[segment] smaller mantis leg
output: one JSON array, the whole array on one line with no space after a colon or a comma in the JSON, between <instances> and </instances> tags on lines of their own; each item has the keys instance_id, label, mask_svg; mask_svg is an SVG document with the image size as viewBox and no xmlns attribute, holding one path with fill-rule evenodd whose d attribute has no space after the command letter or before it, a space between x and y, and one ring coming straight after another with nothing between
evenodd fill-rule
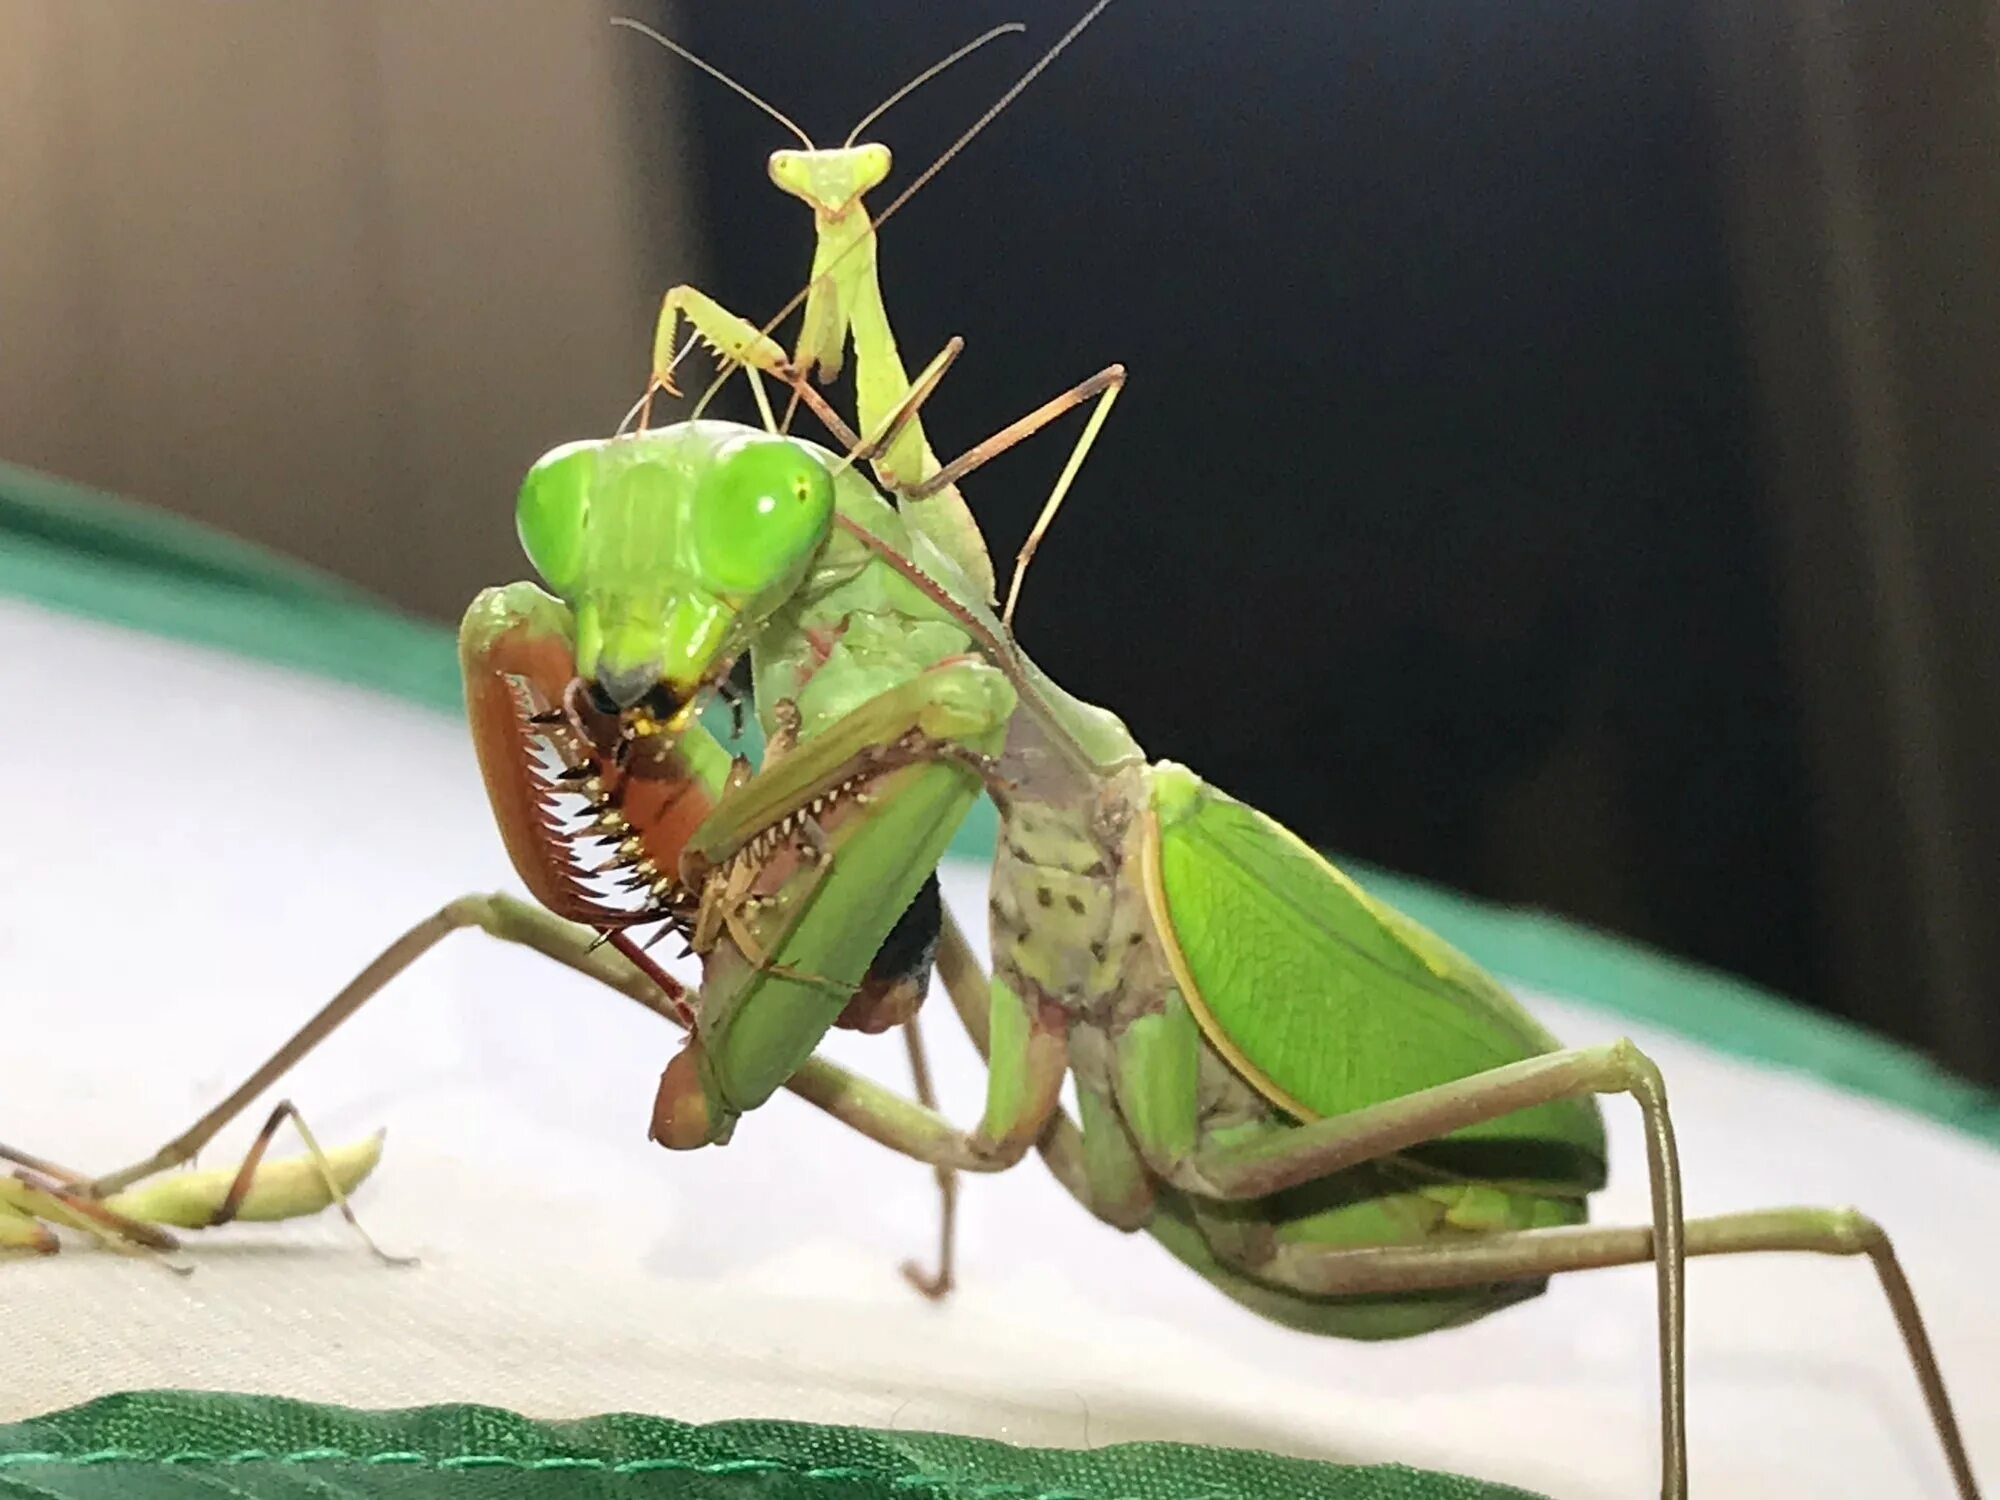
<instances>
[{"instance_id":1,"label":"smaller mantis leg","mask_svg":"<svg viewBox=\"0 0 2000 1500\"><path fill-rule=\"evenodd\" d=\"M947 492L956 495L956 482L1082 403L1100 398L1018 555L1002 613L1002 623L1011 625L1026 569L1052 523L1126 381L1125 367L1114 364L1057 396L970 449L926 479L907 487L900 494L909 505L919 507L932 497Z\"/></svg>"},{"instance_id":2,"label":"smaller mantis leg","mask_svg":"<svg viewBox=\"0 0 2000 1500\"><path fill-rule=\"evenodd\" d=\"M809 376L817 372L822 383L830 383L838 379L844 362L844 348L847 336L847 316L841 303L841 280L831 273L814 276L807 293L793 365L801 374Z\"/></svg>"},{"instance_id":3,"label":"smaller mantis leg","mask_svg":"<svg viewBox=\"0 0 2000 1500\"><path fill-rule=\"evenodd\" d=\"M849 454L851 460L872 461L894 446L917 421L920 410L933 394L945 374L963 351L964 343L961 337L953 335L912 384L901 401L886 414L879 428ZM910 493L907 487L900 493Z\"/></svg>"},{"instance_id":4,"label":"smaller mantis leg","mask_svg":"<svg viewBox=\"0 0 2000 1500\"><path fill-rule=\"evenodd\" d=\"M1003 624L1011 628L1025 574L1043 538L1052 524L1087 455L1094 444L1123 386L1124 373L1121 367L1113 367L1118 373L1101 388L1102 398L1094 408L1058 479L1017 556L1001 617Z\"/></svg>"},{"instance_id":5,"label":"smaller mantis leg","mask_svg":"<svg viewBox=\"0 0 2000 1500\"><path fill-rule=\"evenodd\" d=\"M820 278L808 303L799 360L793 362L769 336L692 286L676 286L666 294L656 331L651 382L640 406L642 426L650 417L650 396L655 391L680 394L672 379L681 316L725 360L751 366L784 381L823 418L851 452L858 446L852 432L810 388L809 371L817 363L827 379L838 373L842 337L851 308L833 296L817 296L833 282ZM857 399L862 429L884 431L865 453L883 486L902 497L936 465L912 398L924 381L913 387L903 370L871 277L859 304L864 314L852 325L857 351ZM912 501L910 518L990 599L995 585L978 524L951 481L930 479ZM958 339L946 347L955 355Z\"/></svg>"},{"instance_id":6,"label":"smaller mantis leg","mask_svg":"<svg viewBox=\"0 0 2000 1500\"><path fill-rule=\"evenodd\" d=\"M742 367L753 393L765 431L774 436L779 435L781 431L763 382L763 378L756 366L747 364Z\"/></svg>"},{"instance_id":7,"label":"smaller mantis leg","mask_svg":"<svg viewBox=\"0 0 2000 1500\"><path fill-rule=\"evenodd\" d=\"M954 1287L957 1192L957 1172L948 1164L939 1163L933 1168L940 1195L940 1239L936 1271L928 1271L917 1261L906 1261L901 1268L903 1276L927 1299L942 1300ZM902 1026L910 1063L915 1096L922 1106L936 1113L938 1101L918 1019L914 1014Z\"/></svg>"},{"instance_id":8,"label":"smaller mantis leg","mask_svg":"<svg viewBox=\"0 0 2000 1500\"><path fill-rule=\"evenodd\" d=\"M679 285L665 293L654 340L651 389L676 396L681 394L672 377L679 356L676 347L680 317L685 316L695 335L710 345L724 360L755 367L784 380L793 368L783 348L752 324L725 309L706 294L689 285Z\"/></svg>"},{"instance_id":9,"label":"smaller mantis leg","mask_svg":"<svg viewBox=\"0 0 2000 1500\"><path fill-rule=\"evenodd\" d=\"M844 451L857 452L863 445L863 439L808 381L795 376L789 383L793 405L803 403L813 412Z\"/></svg>"},{"instance_id":10,"label":"smaller mantis leg","mask_svg":"<svg viewBox=\"0 0 2000 1500\"><path fill-rule=\"evenodd\" d=\"M982 533L969 506L952 481L928 483L939 464L913 408L891 438L883 443L872 465L879 482L899 496L899 506L913 525L959 567L984 601L994 598L995 577ZM846 268L835 278L845 283L837 314L846 320L855 352L855 395L857 416L864 431L878 427L891 412L906 406L912 387L901 361L882 299L871 235L863 263ZM822 251L834 248L822 230ZM836 330L831 344L837 354L840 339Z\"/></svg>"},{"instance_id":11,"label":"smaller mantis leg","mask_svg":"<svg viewBox=\"0 0 2000 1500\"><path fill-rule=\"evenodd\" d=\"M57 1224L86 1233L112 1249L130 1253L178 1250L179 1240L164 1229L122 1215L89 1198L74 1187L23 1168L0 1178L0 1248L24 1249L45 1254L58 1252L61 1244L40 1221Z\"/></svg>"},{"instance_id":12,"label":"smaller mantis leg","mask_svg":"<svg viewBox=\"0 0 2000 1500\"><path fill-rule=\"evenodd\" d=\"M1127 379L1125 367L1114 363L1055 397L964 452L933 475L908 489L912 498L923 499L954 483L1035 433L1071 409L1095 397L1111 393L1101 409L1106 410ZM1071 467L1081 464L1081 454L1072 454ZM1094 442L1095 425L1085 435ZM1088 442L1078 445L1087 453Z\"/></svg>"}]
</instances>

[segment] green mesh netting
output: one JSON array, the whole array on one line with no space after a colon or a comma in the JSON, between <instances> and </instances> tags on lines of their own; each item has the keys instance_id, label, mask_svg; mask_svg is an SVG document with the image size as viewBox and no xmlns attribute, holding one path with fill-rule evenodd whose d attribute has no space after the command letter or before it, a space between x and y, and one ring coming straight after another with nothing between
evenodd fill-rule
<instances>
[{"instance_id":1,"label":"green mesh netting","mask_svg":"<svg viewBox=\"0 0 2000 1500\"><path fill-rule=\"evenodd\" d=\"M345 1497L447 1496L465 1500L670 1496L696 1500L1335 1500L1536 1500L1511 1487L1395 1466L1353 1466L1308 1462L1259 1453L1157 1443L1129 1444L1094 1450L1026 1449L978 1439L759 1420L696 1426L650 1416L612 1415L577 1421L537 1422L500 1409L458 1405L385 1412L358 1411L271 1398L179 1392L117 1395L0 1430L0 1496L39 1500L108 1500L112 1497L341 1500Z\"/></svg>"}]
</instances>

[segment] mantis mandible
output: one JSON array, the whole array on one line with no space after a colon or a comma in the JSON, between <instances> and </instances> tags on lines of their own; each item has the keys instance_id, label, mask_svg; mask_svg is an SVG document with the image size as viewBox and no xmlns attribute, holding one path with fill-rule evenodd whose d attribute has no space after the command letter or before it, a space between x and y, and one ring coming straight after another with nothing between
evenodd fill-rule
<instances>
[{"instance_id":1,"label":"mantis mandible","mask_svg":"<svg viewBox=\"0 0 2000 1500\"><path fill-rule=\"evenodd\" d=\"M674 746L699 743L685 710L749 652L759 713L777 750L754 775L727 786L683 845L678 887L706 891L722 878L737 925L707 953L691 1037L663 1074L652 1133L677 1149L717 1143L780 1086L917 1161L948 1170L1003 1171L1037 1148L1066 1189L1107 1224L1146 1232L1204 1279L1266 1317L1330 1336L1394 1339L1472 1320L1537 1294L1555 1273L1648 1261L1657 1266L1663 1494L1686 1494L1683 1256L1764 1251L1866 1254L1883 1280L1961 1496L1977 1493L1934 1356L1885 1233L1852 1212L1786 1209L1684 1220L1670 1114L1658 1070L1630 1043L1566 1051L1473 963L1368 894L1279 825L1170 762L1149 761L1115 715L1068 696L1031 664L974 577L850 467L871 445L843 435L846 455L724 423L698 422L557 450L530 472L518 514L528 556L561 603L554 628L605 711L660 720ZM812 1056L982 786L1002 812L989 912L995 965L987 975L949 917L937 955L947 994L990 1063L986 1111L973 1129ZM402 940L308 1026L312 1042L444 933L469 924L529 945L671 1015L628 950L523 902L494 896L458 901ZM1631 1228L1589 1226L1586 1202L1606 1176L1598 1093L1628 1096L1646 1120L1652 1222ZM729 479L728 458L767 443L771 467L743 485ZM921 379L882 428L894 436L927 386ZM648 533L630 522L639 499L671 523ZM303 1049L287 1048L251 1082L260 1091ZM1057 1103L1065 1075L1077 1088L1077 1120ZM754 961L734 938L740 928L771 962Z\"/></svg>"}]
</instances>

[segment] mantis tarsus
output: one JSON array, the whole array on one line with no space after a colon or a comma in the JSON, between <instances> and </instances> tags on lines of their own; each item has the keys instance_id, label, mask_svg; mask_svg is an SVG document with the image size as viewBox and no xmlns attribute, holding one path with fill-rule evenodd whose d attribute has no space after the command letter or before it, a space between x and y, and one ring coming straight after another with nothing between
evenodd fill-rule
<instances>
[{"instance_id":1,"label":"mantis tarsus","mask_svg":"<svg viewBox=\"0 0 2000 1500\"><path fill-rule=\"evenodd\" d=\"M1273 822L1169 762L1149 762L1116 717L1063 693L1023 655L980 580L918 522L925 482L891 472L892 506L848 466L856 453L893 451L917 404L907 391L847 456L724 423L689 423L556 451L531 473L520 507L523 542L550 588L548 629L606 713L655 721L713 804L680 844L678 890L726 890L731 926L705 955L702 991L685 1014L669 1007L633 949L507 897L466 898L411 931L220 1109L143 1164L71 1190L90 1200L176 1162L421 951L463 925L529 945L696 1029L663 1074L652 1133L677 1149L725 1141L740 1117L782 1086L910 1158L950 1171L1001 1171L1037 1149L1067 1190L1107 1224L1150 1233L1168 1252L1257 1313L1310 1331L1359 1338L1397 1338L1473 1319L1537 1294L1555 1272L1651 1261L1658 1267L1663 1493L1685 1494L1683 1256L1782 1250L1869 1256L1900 1325L1961 1496L1977 1489L1910 1291L1881 1228L1849 1211L1782 1209L1684 1221L1669 1112L1658 1070L1631 1044L1565 1051L1470 961L1378 901ZM973 1130L812 1056L984 786L1002 812L990 911L995 968L988 976L948 916L937 956L946 991L990 1065L986 1112ZM1647 1121L1652 1222L1631 1229L1588 1226L1586 1203L1606 1174L1596 1093L1628 1094ZM707 751L686 709L747 650L759 713L777 751L745 780ZM716 308L720 340L815 402L803 370ZM741 485L726 460L751 447L776 457ZM939 473L954 483L1002 445L990 442ZM1056 1102L1066 1074L1077 1086L1078 1120ZM883 351L855 325L857 365ZM657 528L630 523L639 501Z\"/></svg>"}]
</instances>

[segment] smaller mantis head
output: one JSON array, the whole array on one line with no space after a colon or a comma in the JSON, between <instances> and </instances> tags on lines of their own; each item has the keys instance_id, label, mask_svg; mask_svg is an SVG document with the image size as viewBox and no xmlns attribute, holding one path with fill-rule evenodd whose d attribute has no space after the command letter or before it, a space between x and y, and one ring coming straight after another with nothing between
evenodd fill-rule
<instances>
[{"instance_id":1,"label":"smaller mantis head","mask_svg":"<svg viewBox=\"0 0 2000 1500\"><path fill-rule=\"evenodd\" d=\"M832 149L781 149L773 152L768 161L769 176L777 187L809 204L823 218L840 218L866 193L885 181L894 163L889 148L879 144L865 143Z\"/></svg>"},{"instance_id":2,"label":"smaller mantis head","mask_svg":"<svg viewBox=\"0 0 2000 1500\"><path fill-rule=\"evenodd\" d=\"M832 526L835 482L825 462L804 444L725 421L702 421L558 446L532 466L519 495L516 524L525 551L549 588L575 611L577 673L617 709L647 705L672 726L691 710L699 690L726 671L756 628L792 594Z\"/></svg>"}]
</instances>

